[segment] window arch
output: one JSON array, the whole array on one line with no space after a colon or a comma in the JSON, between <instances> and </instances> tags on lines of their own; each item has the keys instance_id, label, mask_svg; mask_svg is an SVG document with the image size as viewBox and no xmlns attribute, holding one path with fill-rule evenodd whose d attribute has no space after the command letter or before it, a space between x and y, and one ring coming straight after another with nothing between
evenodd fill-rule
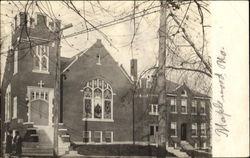
<instances>
[{"instance_id":1,"label":"window arch","mask_svg":"<svg viewBox=\"0 0 250 158\"><path fill-rule=\"evenodd\" d=\"M113 120L113 93L112 89L110 85L104 81L100 79L93 79L95 80L88 81L85 85L83 89L83 119L94 120Z\"/></svg>"}]
</instances>

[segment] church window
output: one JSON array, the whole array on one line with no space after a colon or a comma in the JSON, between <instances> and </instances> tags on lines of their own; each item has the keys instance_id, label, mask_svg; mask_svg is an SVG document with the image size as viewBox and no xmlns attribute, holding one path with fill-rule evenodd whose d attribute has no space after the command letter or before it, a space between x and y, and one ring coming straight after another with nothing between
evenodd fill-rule
<instances>
[{"instance_id":1,"label":"church window","mask_svg":"<svg viewBox=\"0 0 250 158\"><path fill-rule=\"evenodd\" d=\"M104 81L100 79L95 79L86 83L85 87L83 89L83 119L93 120L96 121L100 120L100 121L104 120L108 121L113 120L113 94L112 89L110 85Z\"/></svg>"},{"instance_id":2,"label":"church window","mask_svg":"<svg viewBox=\"0 0 250 158\"><path fill-rule=\"evenodd\" d=\"M14 73L15 75L18 71L18 52L16 49L14 52Z\"/></svg>"},{"instance_id":3,"label":"church window","mask_svg":"<svg viewBox=\"0 0 250 158\"><path fill-rule=\"evenodd\" d=\"M34 48L36 48L33 56L33 71L36 72L48 72L49 68L49 47L46 45L39 45Z\"/></svg>"},{"instance_id":4,"label":"church window","mask_svg":"<svg viewBox=\"0 0 250 158\"><path fill-rule=\"evenodd\" d=\"M13 114L12 118L14 119L17 118L17 97L14 97L13 100Z\"/></svg>"},{"instance_id":5,"label":"church window","mask_svg":"<svg viewBox=\"0 0 250 158\"><path fill-rule=\"evenodd\" d=\"M5 95L5 121L10 121L12 112L11 109L11 87L10 83L7 87Z\"/></svg>"}]
</instances>

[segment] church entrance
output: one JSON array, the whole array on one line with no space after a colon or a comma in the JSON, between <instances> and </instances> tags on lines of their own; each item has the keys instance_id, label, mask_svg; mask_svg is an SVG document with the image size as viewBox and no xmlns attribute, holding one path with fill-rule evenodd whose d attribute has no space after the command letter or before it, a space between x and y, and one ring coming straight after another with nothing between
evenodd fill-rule
<instances>
[{"instance_id":1,"label":"church entrance","mask_svg":"<svg viewBox=\"0 0 250 158\"><path fill-rule=\"evenodd\" d=\"M187 126L184 122L182 125L181 123L181 140L186 140L187 134L187 128L186 130Z\"/></svg>"},{"instance_id":2,"label":"church entrance","mask_svg":"<svg viewBox=\"0 0 250 158\"><path fill-rule=\"evenodd\" d=\"M34 100L36 101L32 101L31 104L30 109L31 107L31 122L34 122L34 125L48 125L49 121L49 106L48 102L47 102L43 100Z\"/></svg>"},{"instance_id":3,"label":"church entrance","mask_svg":"<svg viewBox=\"0 0 250 158\"><path fill-rule=\"evenodd\" d=\"M48 126L52 125L53 113L52 114L53 107L53 103L54 90L50 88L39 87L35 87L32 86L28 87L27 86L28 105L28 122L33 122L35 126Z\"/></svg>"}]
</instances>

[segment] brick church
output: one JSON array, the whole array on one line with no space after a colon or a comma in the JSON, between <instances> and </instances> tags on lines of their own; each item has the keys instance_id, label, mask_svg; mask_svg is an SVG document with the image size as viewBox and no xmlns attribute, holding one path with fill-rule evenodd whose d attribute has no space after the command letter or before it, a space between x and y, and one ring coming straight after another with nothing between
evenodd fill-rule
<instances>
[{"instance_id":1,"label":"brick church","mask_svg":"<svg viewBox=\"0 0 250 158\"><path fill-rule=\"evenodd\" d=\"M78 145L95 144L122 144L157 145L158 129L158 111L157 94L152 91L152 84L154 84L154 76L150 79L144 78L136 80L137 72L137 60L131 60L131 69L132 75L128 74L124 68L116 62L99 39L91 47L70 58L60 57L61 67L61 81L60 90L61 98L60 102L58 138L59 144L60 154L63 154L69 150L70 142ZM1 117L3 133L1 140L5 140L7 130L19 130L23 138L23 151L28 153L32 151L40 152L43 150L49 153L53 151L53 136L54 130L53 125L54 115L53 111L54 103L56 64L56 52L60 47L56 40L57 34L56 30L60 27L60 21L53 21L41 14L37 14L32 17L27 16L23 13L19 13L15 18L15 26L12 33L11 48L8 53L2 85L1 94ZM175 148L181 147L183 142L185 142L194 148L205 149L210 147L210 97L190 89L185 83L181 85L167 80L166 85L167 96L166 101L171 110L169 113L170 123L165 125L170 131L167 146ZM134 84L135 82L139 83L136 90ZM25 24L27 28L24 32L22 28ZM29 19L27 23L24 20Z\"/></svg>"}]
</instances>

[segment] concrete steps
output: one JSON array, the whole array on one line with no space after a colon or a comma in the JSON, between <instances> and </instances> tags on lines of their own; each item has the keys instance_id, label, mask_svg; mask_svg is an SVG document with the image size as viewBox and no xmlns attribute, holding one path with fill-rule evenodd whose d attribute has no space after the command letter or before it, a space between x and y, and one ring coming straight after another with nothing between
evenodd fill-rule
<instances>
[{"instance_id":1,"label":"concrete steps","mask_svg":"<svg viewBox=\"0 0 250 158\"><path fill-rule=\"evenodd\" d=\"M186 158L190 156L185 152L179 150L181 149L177 149L173 147L168 147L165 149L169 152L174 154L175 156L180 157L185 157Z\"/></svg>"}]
</instances>

